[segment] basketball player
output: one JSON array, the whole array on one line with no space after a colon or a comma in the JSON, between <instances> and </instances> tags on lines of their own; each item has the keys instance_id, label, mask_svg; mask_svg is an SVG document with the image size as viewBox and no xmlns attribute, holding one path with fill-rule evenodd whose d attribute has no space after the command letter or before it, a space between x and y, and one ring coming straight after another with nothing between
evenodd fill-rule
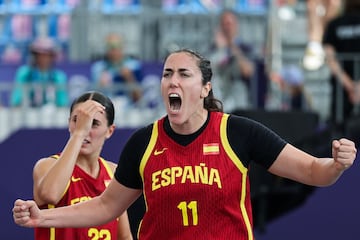
<instances>
[{"instance_id":1,"label":"basketball player","mask_svg":"<svg viewBox=\"0 0 360 240\"><path fill-rule=\"evenodd\" d=\"M77 204L95 197L101 194L106 188L113 176L116 164L100 157L102 147L106 139L110 138L114 131L115 127L113 123L114 119L114 108L111 100L107 97L97 92L88 92L76 99L71 106L70 110L69 127L70 136L65 147L61 153L45 158L39 160L36 164L33 171L34 185L34 199L39 206L44 209ZM126 211L121 217L99 226L83 228L35 228L35 240L66 239L73 240L77 239L81 240L90 239L132 239Z\"/></svg>"},{"instance_id":2,"label":"basketball player","mask_svg":"<svg viewBox=\"0 0 360 240\"><path fill-rule=\"evenodd\" d=\"M46 210L39 210L33 201L16 200L13 210L14 223L27 227L82 227L104 223L113 219L127 209L143 192L146 204L146 210L138 234L139 239L254 239L253 233L249 183L248 178L248 168L251 161L257 162L274 174L311 185L326 186L333 184L354 162L356 151L354 143L346 139L334 140L332 146L333 158L316 158L292 146L266 127L252 120L243 117L222 113L222 104L214 97L211 87L212 72L209 61L191 50L184 49L173 52L166 58L161 83L161 89L167 115L154 123L136 131L124 147L114 178L102 195L85 202L68 207Z\"/></svg>"}]
</instances>

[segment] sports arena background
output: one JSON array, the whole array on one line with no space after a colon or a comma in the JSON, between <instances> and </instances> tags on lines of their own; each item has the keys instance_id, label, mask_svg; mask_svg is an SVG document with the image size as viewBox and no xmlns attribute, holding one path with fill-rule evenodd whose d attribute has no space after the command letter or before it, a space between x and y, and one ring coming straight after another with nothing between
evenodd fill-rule
<instances>
[{"instance_id":1,"label":"sports arena background","mask_svg":"<svg viewBox=\"0 0 360 240\"><path fill-rule=\"evenodd\" d=\"M298 63L302 55L307 40L306 31L306 21L304 1L298 0L299 4L293 7L297 17L288 19L277 26L283 31L278 35L270 35L278 44L277 51L265 56L264 50L269 38L269 28L272 24L277 1L259 0L228 0L220 1L182 0L176 1L146 0L106 0L100 1L82 0L40 0L36 1L4 0L0 2L0 51L1 55L0 68L0 153L2 157L0 186L0 239L21 240L33 240L33 230L16 226L13 222L11 210L16 198L32 199L32 168L38 159L59 151L68 135L66 124L68 109L33 109L29 108L11 109L7 104L16 68L28 58L28 44L38 35L45 34L55 38L61 47L63 60L58 64L67 74L69 79L90 79L90 65L93 59L102 53L103 40L107 32L114 31L126 37L126 52L142 59L144 76L153 79L160 79L162 59L168 51L177 46L186 46L202 52L208 49L211 36L216 25L217 15L224 7L230 7L239 13L241 35L244 40L253 44L257 54L255 61L260 72L269 58L280 58ZM263 209L257 200L255 206L257 219L264 218L262 224L257 223L256 240L350 239L358 239L360 235L357 218L360 214L360 191L356 191L360 176L357 172L359 163L357 162L335 185L329 188L317 188L310 191L293 194L293 188L281 196L286 201L275 198L265 203L267 208ZM271 126L289 141L317 154L328 154L324 149L330 149L330 134L322 129L323 120L328 116L329 89L328 78L328 69L324 67L316 71L306 72L305 87L313 100L314 110L312 114L289 112L264 112L261 95L254 98L254 106L261 108L238 114L247 114ZM139 116L139 112L129 110L129 119L118 116L116 133L104 147L104 157L116 162L124 143L135 129L148 123L163 114L160 106L151 110L146 116ZM290 204L296 202L292 206L267 220L264 215L280 205ZM19 62L8 62L3 59L9 49L18 51L20 57ZM263 93L264 78L260 73L252 90L257 93ZM267 195L260 199L268 199Z\"/></svg>"}]
</instances>

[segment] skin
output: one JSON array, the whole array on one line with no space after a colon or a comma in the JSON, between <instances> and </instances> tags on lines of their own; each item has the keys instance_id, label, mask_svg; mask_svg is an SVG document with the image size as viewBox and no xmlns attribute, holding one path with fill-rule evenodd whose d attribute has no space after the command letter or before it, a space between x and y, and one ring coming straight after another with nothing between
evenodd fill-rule
<instances>
[{"instance_id":1,"label":"skin","mask_svg":"<svg viewBox=\"0 0 360 240\"><path fill-rule=\"evenodd\" d=\"M199 129L204 123L208 112L203 107L203 99L209 92L211 88L211 83L202 84L202 76L197 64L197 60L191 54L182 52L183 53L173 53L167 59L164 66L163 77L161 83L161 89L164 102L171 126L178 134L187 134L192 133ZM85 202L61 209L39 210L33 201L16 200L13 210L14 222L24 227L45 226L74 226L78 227L99 224L110 220L117 216L127 209L128 206L140 196L142 190L131 189L124 186L115 180L112 180L108 188L104 191L102 195ZM332 146L333 158L317 158L306 153L288 144L283 149L269 170L272 173L308 184L318 186L325 186L333 184L341 175L345 170L353 164L356 153L356 149L354 143L346 139L334 140ZM182 101L181 107L176 111L170 106L169 95L173 93L178 94Z\"/></svg>"},{"instance_id":2,"label":"skin","mask_svg":"<svg viewBox=\"0 0 360 240\"><path fill-rule=\"evenodd\" d=\"M306 3L307 7L308 19L309 19L308 24L308 28L309 40L312 41L321 42L325 28L328 22L339 14L339 12L341 5L341 1L339 0L308 0ZM322 5L325 11L325 15L321 15L317 14L317 7L319 6Z\"/></svg>"},{"instance_id":3,"label":"skin","mask_svg":"<svg viewBox=\"0 0 360 240\"><path fill-rule=\"evenodd\" d=\"M190 57L190 62L189 59L189 55L185 54L172 54L167 60L164 67L163 76L161 82L161 90L163 99L169 118L170 124L174 131L180 134L191 134L200 128L205 122L207 118L207 111L203 107L203 103L204 99L208 94L211 89L211 83L209 82L203 86L201 80L201 70L194 64L196 60ZM171 108L169 98L170 94L177 94L180 96L182 103L179 110L175 110Z\"/></svg>"},{"instance_id":4,"label":"skin","mask_svg":"<svg viewBox=\"0 0 360 240\"><path fill-rule=\"evenodd\" d=\"M51 68L54 62L55 54L51 52L47 53L36 53L34 58L36 66L41 70L44 71L46 71Z\"/></svg>"},{"instance_id":5,"label":"skin","mask_svg":"<svg viewBox=\"0 0 360 240\"><path fill-rule=\"evenodd\" d=\"M360 102L360 94L359 96L360 89L360 85L358 80L354 79L348 74L345 72L336 56L336 51L334 47L328 44L325 44L324 47L325 53L327 57L327 63L332 74L336 76L342 86L343 86L347 93L347 96L352 103L355 104Z\"/></svg>"},{"instance_id":6,"label":"skin","mask_svg":"<svg viewBox=\"0 0 360 240\"><path fill-rule=\"evenodd\" d=\"M97 102L90 99L85 102L76 104L69 118L69 127L70 137L59 159L55 159L50 157L41 159L35 165L33 172L34 187L33 188L34 199L37 205L51 204L55 205L60 201L67 186L68 182L72 175L73 170L76 165L94 178L98 177L100 167L98 160L105 140L111 137L115 129L115 125L108 126L108 121L105 115L103 106ZM119 229L118 240L132 239L130 228L128 221L126 212L119 217ZM106 161L114 173L116 167L115 163Z\"/></svg>"}]
</instances>

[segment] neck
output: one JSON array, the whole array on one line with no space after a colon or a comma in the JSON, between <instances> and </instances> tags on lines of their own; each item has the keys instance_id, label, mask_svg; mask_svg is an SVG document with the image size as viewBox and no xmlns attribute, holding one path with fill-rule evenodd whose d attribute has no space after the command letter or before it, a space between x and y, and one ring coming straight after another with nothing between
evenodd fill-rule
<instances>
[{"instance_id":1,"label":"neck","mask_svg":"<svg viewBox=\"0 0 360 240\"><path fill-rule=\"evenodd\" d=\"M98 176L99 170L99 166L98 157L89 159L85 158L78 158L77 162L76 164L84 171L90 175L95 178Z\"/></svg>"},{"instance_id":2,"label":"neck","mask_svg":"<svg viewBox=\"0 0 360 240\"><path fill-rule=\"evenodd\" d=\"M192 117L183 123L179 124L172 123L170 120L170 125L174 132L178 134L187 135L194 133L200 129L205 123L207 119L208 115L208 111L205 109L201 109L203 110L194 113Z\"/></svg>"}]
</instances>

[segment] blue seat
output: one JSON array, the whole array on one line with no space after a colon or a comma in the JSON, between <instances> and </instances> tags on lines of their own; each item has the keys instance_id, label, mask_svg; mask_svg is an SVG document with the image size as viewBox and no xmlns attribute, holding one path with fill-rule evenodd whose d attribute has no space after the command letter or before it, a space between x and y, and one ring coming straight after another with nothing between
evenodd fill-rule
<instances>
[{"instance_id":1,"label":"blue seat","mask_svg":"<svg viewBox=\"0 0 360 240\"><path fill-rule=\"evenodd\" d=\"M47 11L48 4L48 0L41 0L33 1L35 0L30 1L26 0L13 0L7 3L8 10L12 13L20 13L39 14Z\"/></svg>"},{"instance_id":2,"label":"blue seat","mask_svg":"<svg viewBox=\"0 0 360 240\"><path fill-rule=\"evenodd\" d=\"M122 13L139 13L139 12L141 9L141 5L140 0L103 0L102 5L102 12L106 14L117 13L117 12Z\"/></svg>"}]
</instances>

